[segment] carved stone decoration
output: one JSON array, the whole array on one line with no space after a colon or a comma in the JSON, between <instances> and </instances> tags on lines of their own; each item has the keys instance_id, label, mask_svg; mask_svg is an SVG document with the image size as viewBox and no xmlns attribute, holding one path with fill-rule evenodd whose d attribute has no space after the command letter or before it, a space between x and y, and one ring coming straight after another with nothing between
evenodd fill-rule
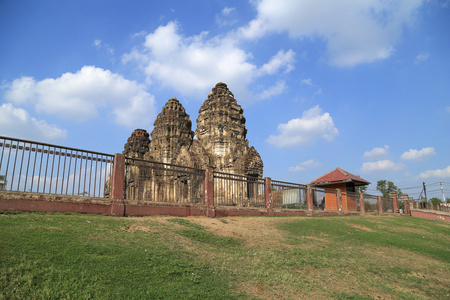
<instances>
[{"instance_id":1,"label":"carved stone decoration","mask_svg":"<svg viewBox=\"0 0 450 300\"><path fill-rule=\"evenodd\" d=\"M127 157L143 159L146 152L148 152L149 143L150 143L149 135L147 131L143 129L136 129L128 139L127 142L124 146L124 150L122 153Z\"/></svg>"},{"instance_id":2,"label":"carved stone decoration","mask_svg":"<svg viewBox=\"0 0 450 300\"><path fill-rule=\"evenodd\" d=\"M248 152L249 148L246 138L247 130L245 126L246 119L243 115L243 109L237 102L234 96L225 83L220 82L213 88L208 97L200 107L197 122L196 134L198 142L202 146L212 159L211 165L206 167L212 167L217 171L242 175L248 175L241 172L245 168L237 164L238 159ZM260 161L259 165L261 169L256 173L262 175L262 165L262 161L258 153L257 157Z\"/></svg>"},{"instance_id":3,"label":"carved stone decoration","mask_svg":"<svg viewBox=\"0 0 450 300\"><path fill-rule=\"evenodd\" d=\"M211 169L217 172L229 173L244 176L248 178L261 178L263 174L263 161L254 147L250 147L246 138L247 130L245 126L246 120L243 115L244 110L237 102L234 96L225 83L220 82L215 86L199 109L195 140L190 118L181 103L175 98L170 98L156 118L150 140L148 132L142 129L135 130L125 145L123 153L127 158L132 158L126 164L125 187L126 198L136 201L165 201L172 198L174 202L181 201L189 195L201 194L201 182L189 173L178 173L166 171L165 167L150 168L145 166L145 161L133 160L133 158L141 159L158 163L164 163L206 170ZM244 188L245 183L241 181L237 183L243 186L242 191L246 191L249 198L258 195L257 184L250 183Z\"/></svg>"},{"instance_id":4,"label":"carved stone decoration","mask_svg":"<svg viewBox=\"0 0 450 300\"><path fill-rule=\"evenodd\" d=\"M251 177L256 177L261 178L263 175L263 163L261 158L259 154L254 147L250 147L246 153L238 158L236 162L236 165L238 169L237 172L241 174L245 174Z\"/></svg>"},{"instance_id":5,"label":"carved stone decoration","mask_svg":"<svg viewBox=\"0 0 450 300\"><path fill-rule=\"evenodd\" d=\"M175 98L170 98L157 117L154 123L154 128L151 134L151 140L149 150L147 157L151 157L160 162L174 164L182 148L190 146L193 140L194 132L191 130L192 124L189 117L181 103Z\"/></svg>"}]
</instances>

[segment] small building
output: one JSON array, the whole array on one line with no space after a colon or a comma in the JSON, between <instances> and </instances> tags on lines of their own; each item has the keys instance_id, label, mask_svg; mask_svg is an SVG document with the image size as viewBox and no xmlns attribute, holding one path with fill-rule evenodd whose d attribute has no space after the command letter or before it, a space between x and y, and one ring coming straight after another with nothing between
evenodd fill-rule
<instances>
[{"instance_id":1,"label":"small building","mask_svg":"<svg viewBox=\"0 0 450 300\"><path fill-rule=\"evenodd\" d=\"M344 211L357 211L357 203L358 199L355 195L347 194L348 193L353 193L356 191L355 187L358 186L368 185L371 183L363 179L340 168L336 168L336 169L318 178L311 182L311 185L317 187L322 187L328 189L340 189L342 193L342 206ZM327 210L338 210L336 202L336 194L330 193L325 193L325 207L327 207Z\"/></svg>"}]
</instances>

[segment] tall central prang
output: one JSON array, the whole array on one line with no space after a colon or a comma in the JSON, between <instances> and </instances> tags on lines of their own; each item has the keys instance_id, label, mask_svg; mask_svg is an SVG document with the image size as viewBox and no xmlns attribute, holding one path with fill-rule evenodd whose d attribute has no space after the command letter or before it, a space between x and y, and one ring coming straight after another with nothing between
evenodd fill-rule
<instances>
[{"instance_id":1,"label":"tall central prang","mask_svg":"<svg viewBox=\"0 0 450 300\"><path fill-rule=\"evenodd\" d=\"M136 130L128 140L123 153L127 156L133 156L129 149L137 148L141 149L147 147L147 151L144 155L144 159L204 169L211 168L215 171L253 177L263 177L263 163L260 156L254 147L249 147L249 143L246 138L247 130L245 126L246 119L243 115L243 109L237 102L234 96L225 83L220 82L213 88L208 97L200 107L195 134L196 139L191 129L191 122L189 116L179 101L175 98L170 98L156 119L150 140L141 139L149 135L142 133L142 129ZM135 141L136 136L141 138Z\"/></svg>"}]
</instances>

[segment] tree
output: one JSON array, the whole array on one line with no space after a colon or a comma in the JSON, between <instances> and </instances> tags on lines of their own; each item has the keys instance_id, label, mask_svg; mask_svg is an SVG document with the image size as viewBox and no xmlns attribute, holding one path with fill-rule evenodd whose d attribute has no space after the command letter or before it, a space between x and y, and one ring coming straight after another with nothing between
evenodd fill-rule
<instances>
[{"instance_id":1,"label":"tree","mask_svg":"<svg viewBox=\"0 0 450 300\"><path fill-rule=\"evenodd\" d=\"M433 205L438 205L443 202L442 201L440 198L434 197L429 200Z\"/></svg>"},{"instance_id":2,"label":"tree","mask_svg":"<svg viewBox=\"0 0 450 300\"><path fill-rule=\"evenodd\" d=\"M385 180L380 180L378 181L377 182L377 187L376 189L382 193L382 197L385 198L390 198L390 196L391 192L395 192L397 194L398 200L403 194L401 191L393 182ZM387 211L390 207L390 203L386 202L384 203L383 204L383 210ZM404 209L403 205L404 206L402 201L398 201L398 208L400 209Z\"/></svg>"},{"instance_id":3,"label":"tree","mask_svg":"<svg viewBox=\"0 0 450 300\"><path fill-rule=\"evenodd\" d=\"M364 195L365 191L366 193L367 187L366 185L361 185L363 186L356 186L355 188L355 192L359 193L363 193Z\"/></svg>"},{"instance_id":4,"label":"tree","mask_svg":"<svg viewBox=\"0 0 450 300\"><path fill-rule=\"evenodd\" d=\"M401 191L393 182L384 180L380 180L378 181L377 182L377 187L376 189L381 192L383 197L387 198L391 198L390 197L391 192L395 192L399 198L401 196L404 194Z\"/></svg>"}]
</instances>

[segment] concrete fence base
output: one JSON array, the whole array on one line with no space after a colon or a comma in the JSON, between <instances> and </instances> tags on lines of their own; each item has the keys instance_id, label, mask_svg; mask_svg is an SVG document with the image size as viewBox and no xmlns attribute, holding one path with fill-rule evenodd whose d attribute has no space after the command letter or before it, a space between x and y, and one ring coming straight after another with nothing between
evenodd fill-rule
<instances>
[{"instance_id":1,"label":"concrete fence base","mask_svg":"<svg viewBox=\"0 0 450 300\"><path fill-rule=\"evenodd\" d=\"M0 191L0 211L17 211L40 212L66 212L107 215L120 216L143 216L160 215L181 216L179 217L192 216L227 217L234 216L320 216L343 215L357 215L362 214L359 212L347 212L293 209L284 209L218 206L199 204L157 203L140 203L132 202L128 203L123 200L113 200L106 198L94 198L78 196L65 196L57 195L20 192Z\"/></svg>"}]
</instances>

